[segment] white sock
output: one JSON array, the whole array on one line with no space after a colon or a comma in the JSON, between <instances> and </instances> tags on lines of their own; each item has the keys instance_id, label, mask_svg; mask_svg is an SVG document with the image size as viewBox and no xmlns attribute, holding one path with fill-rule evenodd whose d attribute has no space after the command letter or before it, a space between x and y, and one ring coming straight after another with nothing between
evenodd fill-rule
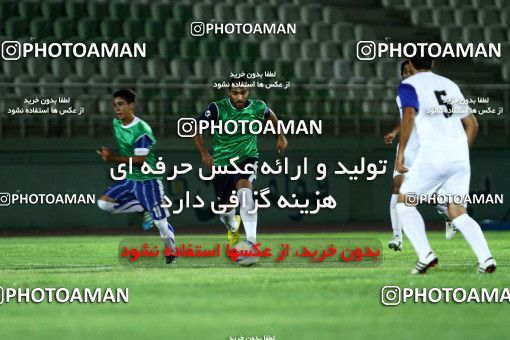
<instances>
[{"instance_id":1,"label":"white sock","mask_svg":"<svg viewBox=\"0 0 510 340\"><path fill-rule=\"evenodd\" d=\"M398 236L402 237L402 226L399 219L396 209L396 205L398 200L398 194L393 194L391 195L390 206L390 213L391 223L393 231L393 236Z\"/></svg>"},{"instance_id":2,"label":"white sock","mask_svg":"<svg viewBox=\"0 0 510 340\"><path fill-rule=\"evenodd\" d=\"M115 203L102 200L98 200L97 203L98 207L103 210L109 212L113 213L115 209Z\"/></svg>"},{"instance_id":3,"label":"white sock","mask_svg":"<svg viewBox=\"0 0 510 340\"><path fill-rule=\"evenodd\" d=\"M145 210L139 201L135 200L134 200L121 205L117 205L114 207L115 211L114 213L125 213L142 212Z\"/></svg>"},{"instance_id":4,"label":"white sock","mask_svg":"<svg viewBox=\"0 0 510 340\"><path fill-rule=\"evenodd\" d=\"M452 222L462 233L464 237L476 255L479 263L483 262L492 256L488 247L486 240L480 227L478 223L467 214L462 215L457 217Z\"/></svg>"},{"instance_id":5,"label":"white sock","mask_svg":"<svg viewBox=\"0 0 510 340\"><path fill-rule=\"evenodd\" d=\"M403 226L403 229L407 237L413 245L417 253L420 260L424 260L427 255L432 251L425 230L425 225L422 217L416 208L417 207L413 207L407 206L403 203L399 203L396 205L396 209Z\"/></svg>"},{"instance_id":6,"label":"white sock","mask_svg":"<svg viewBox=\"0 0 510 340\"><path fill-rule=\"evenodd\" d=\"M124 213L143 212L144 210L143 206L141 205L139 201L136 200L130 201L121 205L119 205L113 202L104 201L102 200L98 200L97 203L99 207L103 210L116 214L117 213Z\"/></svg>"},{"instance_id":7,"label":"white sock","mask_svg":"<svg viewBox=\"0 0 510 340\"><path fill-rule=\"evenodd\" d=\"M224 214L220 215L220 219L223 224L231 231L236 231L238 227L237 222L235 219L235 209L231 209L231 210L227 212Z\"/></svg>"},{"instance_id":8,"label":"white sock","mask_svg":"<svg viewBox=\"0 0 510 340\"><path fill-rule=\"evenodd\" d=\"M173 227L168 222L166 218L165 219L154 221L154 223L158 229L160 233L161 238L164 244L170 248L171 250L175 250L175 242L174 237L175 239Z\"/></svg>"},{"instance_id":9,"label":"white sock","mask_svg":"<svg viewBox=\"0 0 510 340\"><path fill-rule=\"evenodd\" d=\"M446 221L449 221L448 209L446 205L441 204L437 204L436 207L438 214L442 216Z\"/></svg>"},{"instance_id":10,"label":"white sock","mask_svg":"<svg viewBox=\"0 0 510 340\"><path fill-rule=\"evenodd\" d=\"M257 211L253 214L249 214L248 211L253 210L255 206L253 198L253 194L251 189L247 188L242 188L238 190L237 195L239 199L240 205L240 215L243 222L247 240L254 243L256 242L257 216Z\"/></svg>"}]
</instances>

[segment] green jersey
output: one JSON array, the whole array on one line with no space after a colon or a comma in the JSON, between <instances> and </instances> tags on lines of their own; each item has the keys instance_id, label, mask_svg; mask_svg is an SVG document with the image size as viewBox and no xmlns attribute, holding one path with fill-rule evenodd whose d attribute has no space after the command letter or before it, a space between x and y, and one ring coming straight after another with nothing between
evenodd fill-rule
<instances>
[{"instance_id":1,"label":"green jersey","mask_svg":"<svg viewBox=\"0 0 510 340\"><path fill-rule=\"evenodd\" d=\"M238 164L247 158L259 158L257 142L257 135L251 133L248 127L249 123L256 120L263 122L269 114L269 109L263 101L256 99L247 100L247 104L243 109L238 109L233 106L229 98L211 103L205 112L198 118L207 120L213 124L216 122L224 126L223 133L219 133L219 129L213 129L213 159L215 165L224 166L230 165L230 158L240 157L235 163ZM227 134L225 130L231 131L235 130L234 134ZM241 121L245 122L245 128L241 128ZM228 120L228 129L224 129ZM238 127L233 129L233 124Z\"/></svg>"},{"instance_id":2,"label":"green jersey","mask_svg":"<svg viewBox=\"0 0 510 340\"><path fill-rule=\"evenodd\" d=\"M120 155L125 157L142 156L147 156L146 162L152 169L156 169L156 158L153 151L153 147L157 143L151 128L146 122L136 117L131 123L125 126L122 125L122 121L114 118L113 122L115 137L117 141ZM161 179L161 175L150 174L143 174L141 171L141 165L137 165L133 164L132 172L126 176L127 179L137 181L152 179Z\"/></svg>"}]
</instances>

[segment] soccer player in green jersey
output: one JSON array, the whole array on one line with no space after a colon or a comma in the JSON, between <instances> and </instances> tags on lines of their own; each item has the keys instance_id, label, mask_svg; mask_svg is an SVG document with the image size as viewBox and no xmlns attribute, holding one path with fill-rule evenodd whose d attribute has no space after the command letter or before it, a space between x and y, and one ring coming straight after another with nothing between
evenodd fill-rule
<instances>
[{"instance_id":1,"label":"soccer player in green jersey","mask_svg":"<svg viewBox=\"0 0 510 340\"><path fill-rule=\"evenodd\" d=\"M144 229L150 229L155 224L165 245L174 250L174 229L167 220L169 213L168 209L161 208L164 194L161 176L152 174L142 174L141 167L146 162L152 169L156 169L156 158L153 150L156 140L150 127L147 123L134 115L136 97L134 92L128 89L123 89L113 93L113 101L116 117L113 121L114 131L119 150L119 155L114 154L107 148L103 147L98 153L104 161L118 163L128 163L131 158L132 171L126 175L125 179L114 184L105 191L98 201L99 208L112 213L144 213ZM170 264L174 261L175 257L171 255L166 257L166 263Z\"/></svg>"},{"instance_id":2,"label":"soccer player in green jersey","mask_svg":"<svg viewBox=\"0 0 510 340\"><path fill-rule=\"evenodd\" d=\"M242 170L250 163L254 170L252 174L216 174L213 179L213 183L218 200L220 204L227 203L233 191L236 190L239 201L240 214L246 234L247 242L256 243L257 212L251 214L247 212L254 210L253 185L256 178L259 155L257 144L257 135L250 133L248 128L243 132L239 125L241 121L252 121L257 120L263 122L267 120L276 128L278 120L275 114L263 101L256 99L248 99L249 90L246 86L247 82L246 78L230 78L229 83L229 98L224 99L211 103L207 108L197 119L198 124L202 119L212 123L222 123L237 124L238 128L235 134L220 133L217 129L213 129L213 157L204 144L202 136L198 134L194 136L194 142L201 155L203 163L208 167L217 166L228 166L230 171L234 169L229 160L239 157L234 163ZM231 209L225 213L220 215L220 219L227 228L229 241L232 245L238 242L239 235L239 221L236 221L235 209ZM277 140L277 150L282 157L288 144L284 134L280 133Z\"/></svg>"}]
</instances>

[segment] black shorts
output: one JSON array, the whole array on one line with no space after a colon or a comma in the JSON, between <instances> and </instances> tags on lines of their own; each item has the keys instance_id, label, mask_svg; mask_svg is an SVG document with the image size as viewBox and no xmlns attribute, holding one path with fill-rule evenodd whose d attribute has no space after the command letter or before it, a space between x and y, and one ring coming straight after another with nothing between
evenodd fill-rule
<instances>
[{"instance_id":1,"label":"black shorts","mask_svg":"<svg viewBox=\"0 0 510 340\"><path fill-rule=\"evenodd\" d=\"M250 157L237 164L238 167L243 170L246 164L254 164L254 174L216 174L212 180L217 198L219 204L223 204L229 202L232 192L236 190L236 185L239 180L244 179L248 180L252 183L254 183L256 179L258 167L258 159L256 158ZM233 166L229 166L228 169L233 170Z\"/></svg>"}]
</instances>

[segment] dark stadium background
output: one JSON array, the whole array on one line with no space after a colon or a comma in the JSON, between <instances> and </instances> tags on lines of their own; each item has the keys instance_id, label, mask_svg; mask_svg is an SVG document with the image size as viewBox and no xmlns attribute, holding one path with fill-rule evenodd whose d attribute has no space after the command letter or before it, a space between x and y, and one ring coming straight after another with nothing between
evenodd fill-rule
<instances>
[{"instance_id":1,"label":"dark stadium background","mask_svg":"<svg viewBox=\"0 0 510 340\"><path fill-rule=\"evenodd\" d=\"M0 62L0 193L83 193L100 195L110 182L108 168L94 153L102 144L114 147L111 122L113 115L111 95L115 89L130 87L137 92L137 114L151 124L158 140L158 150L168 167L185 161L200 166L200 158L190 139L177 138L176 123L179 118L197 116L212 101L225 97L226 91L213 89L214 82L227 80L229 73L275 71L277 80L291 82L289 90L253 90L250 95L264 100L283 119L323 119L324 137L289 137L289 156L294 165L306 155L311 163L324 162L332 166L338 161L354 165L363 157L372 162L382 159L389 160L387 173L373 181L350 182L344 177L330 176L319 184L312 175L295 184L283 176L274 179L260 177L256 186L263 188L273 180L279 194L312 193L319 188L332 194L339 202L335 211L325 211L316 216L297 216L294 211L264 210L259 216L259 231L336 231L381 228L390 231L388 214L394 146L384 145L382 136L399 121L395 98L401 60L383 59L360 61L356 58L356 42L363 40L402 42L483 42L502 43L502 59L438 59L436 71L459 83L466 97L490 97L490 107L509 109L510 75L510 2L503 0L483 1L430 0L264 1L51 1L14 1L0 0L0 40L40 42L144 42L147 47L147 58L106 59L32 58ZM140 216L106 214L94 206L12 205L0 208L0 229L3 233L45 231L59 232L124 230L129 233L139 230ZM472 153L471 191L509 194L510 121L505 111L502 115L478 115L481 130ZM208 22L213 19L217 22L261 23L266 22L297 23L296 35L209 35L194 38L189 31L190 23L196 21ZM25 98L69 96L73 104L86 110L81 116L35 115L8 115L8 108L22 106ZM223 231L217 219L206 211L189 210L171 219L177 233ZM185 179L165 183L167 195L178 200L186 189L212 197L212 188L187 175ZM478 220L486 219L501 220L508 218L508 205L474 206L470 212ZM260 137L263 160L273 163L277 157L274 138ZM425 216L438 228L439 220L432 209L425 208Z\"/></svg>"}]
</instances>

